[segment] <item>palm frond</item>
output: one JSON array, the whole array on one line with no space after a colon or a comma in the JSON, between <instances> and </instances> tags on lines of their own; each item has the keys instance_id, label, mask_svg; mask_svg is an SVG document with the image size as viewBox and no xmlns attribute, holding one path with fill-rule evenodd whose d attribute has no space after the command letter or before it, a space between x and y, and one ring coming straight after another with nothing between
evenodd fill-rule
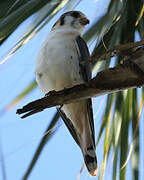
<instances>
[{"instance_id":1,"label":"palm frond","mask_svg":"<svg viewBox=\"0 0 144 180\"><path fill-rule=\"evenodd\" d=\"M22 179L24 180L28 180L27 179L32 171L38 159L39 158L42 151L44 147L54 134L55 132L53 129L57 122L59 118L59 113L57 112L54 116L47 128L44 134L44 136L41 141L36 151L30 164L27 170Z\"/></svg>"},{"instance_id":2,"label":"palm frond","mask_svg":"<svg viewBox=\"0 0 144 180\"><path fill-rule=\"evenodd\" d=\"M5 10L2 14L2 16L0 24L0 41L1 43L16 29L18 25L24 21L24 20L37 11L41 8L48 3L49 3L53 0L32 0L28 1L22 0L23 1L13 2L9 8L7 5L7 3L3 3L3 6L1 6L0 10L5 9Z\"/></svg>"}]
</instances>

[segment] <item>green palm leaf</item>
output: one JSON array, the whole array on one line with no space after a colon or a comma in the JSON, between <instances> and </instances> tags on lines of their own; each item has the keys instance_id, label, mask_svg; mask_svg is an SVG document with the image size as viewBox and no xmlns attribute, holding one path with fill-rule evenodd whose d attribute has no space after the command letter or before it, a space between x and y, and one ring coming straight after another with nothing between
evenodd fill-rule
<instances>
[{"instance_id":1,"label":"green palm leaf","mask_svg":"<svg viewBox=\"0 0 144 180\"><path fill-rule=\"evenodd\" d=\"M54 116L47 128L44 134L44 136L41 141L37 149L31 162L28 168L28 169L24 175L22 179L25 180L27 179L36 163L44 147L50 139L55 132L53 129L57 122L59 118L59 113L57 112Z\"/></svg>"},{"instance_id":2,"label":"green palm leaf","mask_svg":"<svg viewBox=\"0 0 144 180\"><path fill-rule=\"evenodd\" d=\"M3 7L5 10L6 11L2 13L3 15L1 19L0 26L0 41L2 42L15 30L18 25L31 15L37 11L41 8L46 4L52 1L50 0L33 0L27 1L23 0L16 3L15 1L9 8L8 10L7 3L3 3L3 5L0 10L2 11Z\"/></svg>"}]
</instances>

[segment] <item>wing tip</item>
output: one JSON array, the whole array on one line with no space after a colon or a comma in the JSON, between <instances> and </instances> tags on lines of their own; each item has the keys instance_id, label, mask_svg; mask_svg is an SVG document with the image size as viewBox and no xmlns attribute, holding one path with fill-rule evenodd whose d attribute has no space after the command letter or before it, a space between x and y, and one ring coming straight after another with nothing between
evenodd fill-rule
<instances>
[{"instance_id":1,"label":"wing tip","mask_svg":"<svg viewBox=\"0 0 144 180\"><path fill-rule=\"evenodd\" d=\"M91 177L97 176L98 171L98 167L97 167L92 171L88 171L90 175L91 176L93 176Z\"/></svg>"},{"instance_id":2,"label":"wing tip","mask_svg":"<svg viewBox=\"0 0 144 180\"><path fill-rule=\"evenodd\" d=\"M87 154L84 156L85 164L86 166L88 171L91 176L97 176L98 169L97 164L97 160L96 156L93 157Z\"/></svg>"}]
</instances>

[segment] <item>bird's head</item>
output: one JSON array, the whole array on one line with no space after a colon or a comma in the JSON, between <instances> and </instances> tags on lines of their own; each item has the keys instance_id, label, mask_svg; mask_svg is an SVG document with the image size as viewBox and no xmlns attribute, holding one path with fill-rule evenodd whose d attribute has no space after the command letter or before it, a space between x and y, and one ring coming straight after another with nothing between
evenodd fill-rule
<instances>
[{"instance_id":1,"label":"bird's head","mask_svg":"<svg viewBox=\"0 0 144 180\"><path fill-rule=\"evenodd\" d=\"M71 11L67 12L62 15L61 16L56 22L56 23L53 25L52 30L60 28L64 28L67 29L71 28L76 30L80 32L80 34L83 32L86 25L89 24L89 20L87 18L82 12L78 11Z\"/></svg>"}]
</instances>

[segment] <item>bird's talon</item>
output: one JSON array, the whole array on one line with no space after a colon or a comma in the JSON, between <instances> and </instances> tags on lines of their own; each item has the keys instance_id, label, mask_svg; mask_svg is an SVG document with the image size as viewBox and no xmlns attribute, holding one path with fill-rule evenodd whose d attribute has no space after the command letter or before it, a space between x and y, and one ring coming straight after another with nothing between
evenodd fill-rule
<instances>
[{"instance_id":1,"label":"bird's talon","mask_svg":"<svg viewBox=\"0 0 144 180\"><path fill-rule=\"evenodd\" d=\"M45 97L52 95L53 95L57 92L54 90L50 91L44 95L47 96Z\"/></svg>"},{"instance_id":2,"label":"bird's talon","mask_svg":"<svg viewBox=\"0 0 144 180\"><path fill-rule=\"evenodd\" d=\"M61 109L63 107L63 103L62 106L61 104L59 109Z\"/></svg>"}]
</instances>

